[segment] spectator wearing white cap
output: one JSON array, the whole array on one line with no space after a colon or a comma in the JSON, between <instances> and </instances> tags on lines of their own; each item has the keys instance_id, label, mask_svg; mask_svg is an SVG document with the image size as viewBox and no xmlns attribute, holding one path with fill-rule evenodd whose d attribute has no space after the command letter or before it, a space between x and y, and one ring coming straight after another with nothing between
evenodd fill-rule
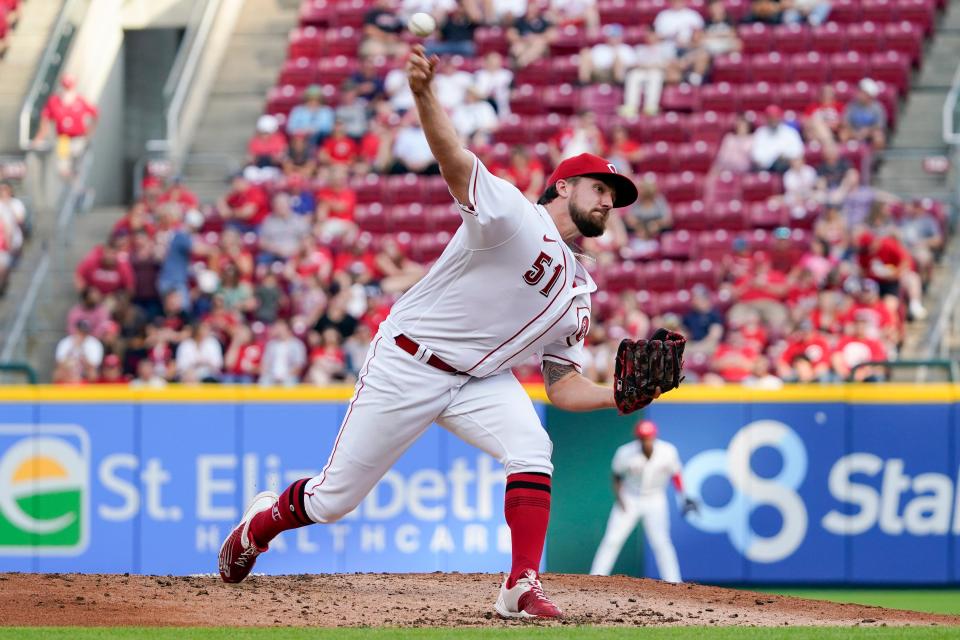
<instances>
[{"instance_id":1,"label":"spectator wearing white cap","mask_svg":"<svg viewBox=\"0 0 960 640\"><path fill-rule=\"evenodd\" d=\"M279 130L279 120L273 115L266 114L260 116L257 121L255 134L248 143L247 163L263 168L268 167L280 167L287 152L287 143L286 138Z\"/></svg>"},{"instance_id":2,"label":"spectator wearing white cap","mask_svg":"<svg viewBox=\"0 0 960 640\"><path fill-rule=\"evenodd\" d=\"M883 106L877 98L880 92L880 85L871 78L863 78L858 85L858 89L854 98L846 107L843 114L843 123L839 132L841 141L856 140L869 143L877 150L885 148L885 135L887 123L887 115Z\"/></svg>"}]
</instances>

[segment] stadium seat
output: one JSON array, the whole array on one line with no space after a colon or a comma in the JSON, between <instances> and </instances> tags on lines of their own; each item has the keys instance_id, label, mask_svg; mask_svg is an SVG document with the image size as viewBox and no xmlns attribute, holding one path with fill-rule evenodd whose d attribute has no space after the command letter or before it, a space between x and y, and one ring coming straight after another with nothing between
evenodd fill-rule
<instances>
[{"instance_id":1,"label":"stadium seat","mask_svg":"<svg viewBox=\"0 0 960 640\"><path fill-rule=\"evenodd\" d=\"M792 79L795 81L805 81L812 85L819 85L823 84L827 81L829 70L827 61L823 55L815 50L807 53L796 54L791 57L790 62L790 66L792 70Z\"/></svg>"},{"instance_id":2,"label":"stadium seat","mask_svg":"<svg viewBox=\"0 0 960 640\"><path fill-rule=\"evenodd\" d=\"M922 49L923 33L920 27L908 21L901 21L884 24L883 30L884 50L898 51L909 56L913 67L919 68L922 57Z\"/></svg>"},{"instance_id":3,"label":"stadium seat","mask_svg":"<svg viewBox=\"0 0 960 640\"><path fill-rule=\"evenodd\" d=\"M678 287L689 289L697 285L702 285L707 287L712 290L716 288L719 284L721 276L721 270L718 264L711 260L706 258L697 260L691 260L685 263L681 263L678 274L679 276Z\"/></svg>"},{"instance_id":4,"label":"stadium seat","mask_svg":"<svg viewBox=\"0 0 960 640\"><path fill-rule=\"evenodd\" d=\"M684 229L690 231L701 231L710 229L712 222L706 211L703 200L695 200L689 202L679 203L672 207L672 218L673 224L672 229L677 230Z\"/></svg>"},{"instance_id":5,"label":"stadium seat","mask_svg":"<svg viewBox=\"0 0 960 640\"><path fill-rule=\"evenodd\" d=\"M686 127L690 134L692 140L702 140L712 144L718 144L728 131L732 130L735 114L729 113L719 113L715 111L702 111L690 115L686 122Z\"/></svg>"},{"instance_id":6,"label":"stadium seat","mask_svg":"<svg viewBox=\"0 0 960 640\"><path fill-rule=\"evenodd\" d=\"M804 53L810 50L810 29L806 25L791 24L787 25L779 25L772 28L772 37L775 44L775 51L784 56L787 56L798 53Z\"/></svg>"},{"instance_id":7,"label":"stadium seat","mask_svg":"<svg viewBox=\"0 0 960 640\"><path fill-rule=\"evenodd\" d=\"M358 226L363 230L373 233L384 233L390 230L390 221L387 215L385 214L383 205L377 201L369 204L358 204L356 208L354 219Z\"/></svg>"},{"instance_id":8,"label":"stadium seat","mask_svg":"<svg viewBox=\"0 0 960 640\"><path fill-rule=\"evenodd\" d=\"M717 146L708 143L702 140L680 145L676 149L676 167L683 171L690 171L699 174L704 174L708 172L712 166L717 150Z\"/></svg>"},{"instance_id":9,"label":"stadium seat","mask_svg":"<svg viewBox=\"0 0 960 640\"><path fill-rule=\"evenodd\" d=\"M778 83L789 77L789 59L787 58L778 51L756 55L749 59L751 80L755 83L760 82L774 83Z\"/></svg>"},{"instance_id":10,"label":"stadium seat","mask_svg":"<svg viewBox=\"0 0 960 640\"><path fill-rule=\"evenodd\" d=\"M738 94L728 82L720 82L701 87L700 94L701 105L704 110L721 112L726 113L734 113L739 111L739 98Z\"/></svg>"},{"instance_id":11,"label":"stadium seat","mask_svg":"<svg viewBox=\"0 0 960 640\"><path fill-rule=\"evenodd\" d=\"M690 171L683 171L682 173L676 174L670 174L664 179L661 191L665 199L671 203L688 202L702 198L703 186L702 179Z\"/></svg>"},{"instance_id":12,"label":"stadium seat","mask_svg":"<svg viewBox=\"0 0 960 640\"><path fill-rule=\"evenodd\" d=\"M774 41L771 35L771 28L761 23L751 23L737 27L737 32L739 37L742 42L742 54L747 55L769 52Z\"/></svg>"},{"instance_id":13,"label":"stadium seat","mask_svg":"<svg viewBox=\"0 0 960 640\"><path fill-rule=\"evenodd\" d=\"M645 289L653 291L671 291L677 288L678 280L678 271L674 262L668 259L657 261L652 261L642 265L639 269L638 284Z\"/></svg>"},{"instance_id":14,"label":"stadium seat","mask_svg":"<svg viewBox=\"0 0 960 640\"><path fill-rule=\"evenodd\" d=\"M681 230L664 232L659 238L660 244L660 249L659 253L662 257L682 260L687 260L693 255L694 251L695 239L688 230L680 229Z\"/></svg>"},{"instance_id":15,"label":"stadium seat","mask_svg":"<svg viewBox=\"0 0 960 640\"><path fill-rule=\"evenodd\" d=\"M830 56L829 61L831 82L837 83L843 81L853 84L857 83L861 78L869 75L868 59L863 55L855 51L848 51L841 53L836 53Z\"/></svg>"},{"instance_id":16,"label":"stadium seat","mask_svg":"<svg viewBox=\"0 0 960 640\"><path fill-rule=\"evenodd\" d=\"M894 0L862 0L860 10L859 22L868 23L883 23L897 21L898 9Z\"/></svg>"},{"instance_id":17,"label":"stadium seat","mask_svg":"<svg viewBox=\"0 0 960 640\"><path fill-rule=\"evenodd\" d=\"M840 25L835 22L827 22L827 23L813 27L811 31L811 46L812 50L824 54L829 54L838 53L846 50L846 32Z\"/></svg>"},{"instance_id":18,"label":"stadium seat","mask_svg":"<svg viewBox=\"0 0 960 640\"><path fill-rule=\"evenodd\" d=\"M609 114L614 114L623 102L623 92L622 88L607 84L601 84L599 85L591 85L583 89L580 94L579 109L592 111L598 115Z\"/></svg>"},{"instance_id":19,"label":"stadium seat","mask_svg":"<svg viewBox=\"0 0 960 640\"><path fill-rule=\"evenodd\" d=\"M763 172L747 174L742 177L741 184L742 197L744 201L749 202L765 201L770 197L781 192L780 176L769 172L763 171Z\"/></svg>"},{"instance_id":20,"label":"stadium seat","mask_svg":"<svg viewBox=\"0 0 960 640\"><path fill-rule=\"evenodd\" d=\"M747 227L746 220L745 209L740 200L731 200L729 201L717 203L714 207L711 217L711 228L716 229L724 229L730 231L736 231L741 230Z\"/></svg>"},{"instance_id":21,"label":"stadium seat","mask_svg":"<svg viewBox=\"0 0 960 640\"><path fill-rule=\"evenodd\" d=\"M837 23L844 24L854 23L860 20L861 10L861 0L831 0L831 10L829 16L830 21Z\"/></svg>"},{"instance_id":22,"label":"stadium seat","mask_svg":"<svg viewBox=\"0 0 960 640\"><path fill-rule=\"evenodd\" d=\"M714 83L721 83L741 84L750 81L749 66L746 58L738 52L720 55L713 59L711 71L711 78Z\"/></svg>"},{"instance_id":23,"label":"stadium seat","mask_svg":"<svg viewBox=\"0 0 960 640\"><path fill-rule=\"evenodd\" d=\"M333 85L339 87L359 66L358 61L354 58L349 58L344 55L338 55L334 57L328 57L320 59L317 66L316 78L316 82Z\"/></svg>"},{"instance_id":24,"label":"stadium seat","mask_svg":"<svg viewBox=\"0 0 960 640\"><path fill-rule=\"evenodd\" d=\"M672 146L665 141L661 140L653 144L644 146L644 151L639 161L635 163L634 168L637 173L644 173L648 172L659 173L667 173L672 171L674 167L674 155Z\"/></svg>"},{"instance_id":25,"label":"stadium seat","mask_svg":"<svg viewBox=\"0 0 960 640\"><path fill-rule=\"evenodd\" d=\"M653 117L645 118L646 122L646 132L650 140L672 142L682 142L686 140L686 133L679 114L668 112Z\"/></svg>"},{"instance_id":26,"label":"stadium seat","mask_svg":"<svg viewBox=\"0 0 960 640\"><path fill-rule=\"evenodd\" d=\"M568 114L572 114L577 111L579 102L579 95L572 85L568 84L563 84L558 86L552 86L544 87L542 91L538 112L542 113L545 110L555 113Z\"/></svg>"},{"instance_id":27,"label":"stadium seat","mask_svg":"<svg viewBox=\"0 0 960 640\"><path fill-rule=\"evenodd\" d=\"M554 56L564 56L579 53L581 49L587 46L588 42L585 32L574 25L566 25L558 30L557 34L550 44L550 54Z\"/></svg>"},{"instance_id":28,"label":"stadium seat","mask_svg":"<svg viewBox=\"0 0 960 640\"><path fill-rule=\"evenodd\" d=\"M476 51L478 56L483 56L491 52L498 52L505 56L509 50L509 44L504 28L497 26L489 27L483 26L476 30L474 39L476 46Z\"/></svg>"},{"instance_id":29,"label":"stadium seat","mask_svg":"<svg viewBox=\"0 0 960 640\"><path fill-rule=\"evenodd\" d=\"M312 26L297 28L292 30L289 35L288 56L291 59L303 57L313 59L317 58L321 55L322 49L322 38L316 27Z\"/></svg>"},{"instance_id":30,"label":"stadium seat","mask_svg":"<svg viewBox=\"0 0 960 640\"><path fill-rule=\"evenodd\" d=\"M281 85L290 85L298 87L304 87L317 82L317 68L316 64L312 58L304 57L299 57L286 60L281 70L278 82Z\"/></svg>"},{"instance_id":31,"label":"stadium seat","mask_svg":"<svg viewBox=\"0 0 960 640\"><path fill-rule=\"evenodd\" d=\"M898 51L891 50L872 54L869 64L871 77L895 87L900 97L905 97L909 88L909 84L911 64L908 54Z\"/></svg>"},{"instance_id":32,"label":"stadium seat","mask_svg":"<svg viewBox=\"0 0 960 640\"><path fill-rule=\"evenodd\" d=\"M661 97L660 106L664 111L677 112L694 112L700 108L699 97L699 88L688 84L683 84L679 85L672 85L664 87Z\"/></svg>"},{"instance_id":33,"label":"stadium seat","mask_svg":"<svg viewBox=\"0 0 960 640\"><path fill-rule=\"evenodd\" d=\"M803 80L798 82L783 84L779 86L779 106L785 110L789 111L791 110L800 113L809 105L813 103L817 100L817 91L813 86Z\"/></svg>"},{"instance_id":34,"label":"stadium seat","mask_svg":"<svg viewBox=\"0 0 960 640\"><path fill-rule=\"evenodd\" d=\"M759 82L755 84L744 85L740 87L740 109L744 111L749 111L762 112L767 106L778 103L778 98L776 90L773 86L766 82Z\"/></svg>"},{"instance_id":35,"label":"stadium seat","mask_svg":"<svg viewBox=\"0 0 960 640\"><path fill-rule=\"evenodd\" d=\"M768 202L755 202L747 209L747 226L753 228L771 229L782 226L787 222L787 214L786 210L782 205Z\"/></svg>"},{"instance_id":36,"label":"stadium seat","mask_svg":"<svg viewBox=\"0 0 960 640\"><path fill-rule=\"evenodd\" d=\"M387 198L383 185L384 179L376 174L369 173L361 177L356 177L351 180L350 186L354 191L356 195L358 204L368 204L384 202Z\"/></svg>"},{"instance_id":37,"label":"stadium seat","mask_svg":"<svg viewBox=\"0 0 960 640\"><path fill-rule=\"evenodd\" d=\"M852 24L848 26L846 31L847 41L847 45L850 50L858 52L862 54L871 54L882 50L883 43L881 35L882 33L878 25L872 22L861 22L863 23Z\"/></svg>"}]
</instances>

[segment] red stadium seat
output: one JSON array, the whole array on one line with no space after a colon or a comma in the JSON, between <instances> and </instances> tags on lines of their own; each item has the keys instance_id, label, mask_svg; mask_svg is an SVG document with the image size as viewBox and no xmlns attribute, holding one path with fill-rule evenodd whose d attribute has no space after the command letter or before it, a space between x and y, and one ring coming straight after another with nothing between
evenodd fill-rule
<instances>
[{"instance_id":1,"label":"red stadium seat","mask_svg":"<svg viewBox=\"0 0 960 640\"><path fill-rule=\"evenodd\" d=\"M787 211L787 223L791 228L812 229L822 212L822 206L814 200L801 207L796 207L792 208Z\"/></svg>"},{"instance_id":2,"label":"red stadium seat","mask_svg":"<svg viewBox=\"0 0 960 640\"><path fill-rule=\"evenodd\" d=\"M829 16L830 21L843 24L847 24L854 23L860 20L861 10L861 0L831 0L831 10Z\"/></svg>"},{"instance_id":3,"label":"red stadium seat","mask_svg":"<svg viewBox=\"0 0 960 640\"><path fill-rule=\"evenodd\" d=\"M778 194L781 190L780 177L774 174L765 171L757 173L744 175L741 182L741 188L743 200L748 202L765 201L771 196Z\"/></svg>"},{"instance_id":4,"label":"red stadium seat","mask_svg":"<svg viewBox=\"0 0 960 640\"><path fill-rule=\"evenodd\" d=\"M603 24L614 24L629 25L637 22L637 12L635 6L635 2L626 0L601 0L597 6Z\"/></svg>"},{"instance_id":5,"label":"red stadium seat","mask_svg":"<svg viewBox=\"0 0 960 640\"><path fill-rule=\"evenodd\" d=\"M322 84L329 84L338 87L358 68L359 64L356 58L349 58L344 55L338 55L331 58L323 58L319 60L317 67L316 81Z\"/></svg>"},{"instance_id":6,"label":"red stadium seat","mask_svg":"<svg viewBox=\"0 0 960 640\"><path fill-rule=\"evenodd\" d=\"M720 172L716 179L714 187L714 196L719 201L740 198L741 194L741 178L739 174L724 170Z\"/></svg>"},{"instance_id":7,"label":"red stadium seat","mask_svg":"<svg viewBox=\"0 0 960 640\"><path fill-rule=\"evenodd\" d=\"M358 226L363 230L373 233L384 233L390 231L390 221L384 211L383 205L378 202L367 204L358 204L356 208L354 219Z\"/></svg>"},{"instance_id":8,"label":"red stadium seat","mask_svg":"<svg viewBox=\"0 0 960 640\"><path fill-rule=\"evenodd\" d=\"M870 54L882 50L883 40L881 36L882 32L878 25L873 22L864 22L847 26L847 45L850 50L865 54Z\"/></svg>"},{"instance_id":9,"label":"red stadium seat","mask_svg":"<svg viewBox=\"0 0 960 640\"><path fill-rule=\"evenodd\" d=\"M681 229L682 230L665 232L660 237L660 253L663 257L682 260L687 260L693 255L695 242L694 238L689 231Z\"/></svg>"},{"instance_id":10,"label":"red stadium seat","mask_svg":"<svg viewBox=\"0 0 960 640\"><path fill-rule=\"evenodd\" d=\"M746 58L738 52L720 55L713 60L711 71L711 77L714 83L728 82L732 84L741 84L749 81L749 64Z\"/></svg>"},{"instance_id":11,"label":"red stadium seat","mask_svg":"<svg viewBox=\"0 0 960 640\"><path fill-rule=\"evenodd\" d=\"M820 85L827 81L829 71L828 62L823 54L815 51L802 54L796 54L790 58L790 66L792 70L792 79L796 81L804 81L814 85Z\"/></svg>"},{"instance_id":12,"label":"red stadium seat","mask_svg":"<svg viewBox=\"0 0 960 640\"><path fill-rule=\"evenodd\" d=\"M885 24L883 29L884 49L902 52L909 56L913 66L918 68L922 57L922 49L923 33L921 27L908 21L901 21Z\"/></svg>"},{"instance_id":13,"label":"red stadium seat","mask_svg":"<svg viewBox=\"0 0 960 640\"><path fill-rule=\"evenodd\" d=\"M863 77L869 75L868 59L860 53L853 51L847 51L849 52L833 54L829 60L831 81L835 83L843 81L850 83L856 83Z\"/></svg>"},{"instance_id":14,"label":"red stadium seat","mask_svg":"<svg viewBox=\"0 0 960 640\"><path fill-rule=\"evenodd\" d=\"M384 179L375 174L367 174L362 177L356 177L351 180L350 186L356 194L358 204L362 204L383 203L387 198L387 194L384 190Z\"/></svg>"},{"instance_id":15,"label":"red stadium seat","mask_svg":"<svg viewBox=\"0 0 960 640\"><path fill-rule=\"evenodd\" d=\"M674 155L673 150L670 144L662 140L650 145L646 145L640 160L635 164L634 168L637 173L644 173L648 172L661 173L667 173L672 171L674 166Z\"/></svg>"},{"instance_id":16,"label":"red stadium seat","mask_svg":"<svg viewBox=\"0 0 960 640\"><path fill-rule=\"evenodd\" d=\"M419 179L419 184L421 201L425 204L449 205L453 201L447 185L442 176L424 176Z\"/></svg>"},{"instance_id":17,"label":"red stadium seat","mask_svg":"<svg viewBox=\"0 0 960 640\"><path fill-rule=\"evenodd\" d=\"M675 263L667 258L662 260L649 262L643 265L639 268L638 284L645 289L653 291L671 291L677 289L678 279L678 270Z\"/></svg>"},{"instance_id":18,"label":"red stadium seat","mask_svg":"<svg viewBox=\"0 0 960 640\"><path fill-rule=\"evenodd\" d=\"M862 0L860 20L864 22L870 22L883 23L896 21L898 18L898 10L896 4L893 0Z\"/></svg>"},{"instance_id":19,"label":"red stadium seat","mask_svg":"<svg viewBox=\"0 0 960 640\"><path fill-rule=\"evenodd\" d=\"M266 113L275 114L281 113L285 115L289 113L294 107L302 102L303 87L297 87L293 85L286 85L278 87L274 87L269 90L267 96L267 100Z\"/></svg>"},{"instance_id":20,"label":"red stadium seat","mask_svg":"<svg viewBox=\"0 0 960 640\"><path fill-rule=\"evenodd\" d=\"M324 44L324 55L333 57L338 56L347 56L352 60L356 60L357 49L360 42L361 34L360 30L350 26L344 26L344 27L328 32L326 40Z\"/></svg>"},{"instance_id":21,"label":"red stadium seat","mask_svg":"<svg viewBox=\"0 0 960 640\"><path fill-rule=\"evenodd\" d=\"M387 209L387 214L390 219L391 228L396 231L405 231L413 234L420 233L424 233L430 230L430 220L426 214L422 205L414 202L400 205L396 205Z\"/></svg>"},{"instance_id":22,"label":"red stadium seat","mask_svg":"<svg viewBox=\"0 0 960 640\"><path fill-rule=\"evenodd\" d=\"M778 51L756 55L750 59L750 69L751 77L754 83L761 82L778 83L789 77L790 72L788 59Z\"/></svg>"},{"instance_id":23,"label":"red stadium seat","mask_svg":"<svg viewBox=\"0 0 960 640\"><path fill-rule=\"evenodd\" d=\"M700 174L704 174L708 172L712 166L717 151L717 147L702 140L699 140L691 143L679 145L676 149L676 165L678 169L685 171L689 171Z\"/></svg>"},{"instance_id":24,"label":"red stadium seat","mask_svg":"<svg viewBox=\"0 0 960 640\"><path fill-rule=\"evenodd\" d=\"M810 50L810 28L804 25L791 24L789 25L780 25L773 27L772 36L775 43L775 50L783 55L791 55L797 53L804 53Z\"/></svg>"},{"instance_id":25,"label":"red stadium seat","mask_svg":"<svg viewBox=\"0 0 960 640\"><path fill-rule=\"evenodd\" d=\"M727 113L720 114L714 111L703 111L689 115L687 122L687 128L692 140L702 140L712 144L718 144L727 132L732 130L735 114Z\"/></svg>"},{"instance_id":26,"label":"red stadium seat","mask_svg":"<svg viewBox=\"0 0 960 640\"><path fill-rule=\"evenodd\" d=\"M437 259L450 242L451 234L445 231L423 234L413 237L410 252L411 258L419 262L429 263Z\"/></svg>"},{"instance_id":27,"label":"red stadium seat","mask_svg":"<svg viewBox=\"0 0 960 640\"><path fill-rule=\"evenodd\" d=\"M623 92L622 88L607 84L602 84L598 85L591 85L583 89L580 95L579 109L584 109L592 111L598 115L609 114L614 114L623 103Z\"/></svg>"},{"instance_id":28,"label":"red stadium seat","mask_svg":"<svg viewBox=\"0 0 960 640\"><path fill-rule=\"evenodd\" d=\"M744 229L747 226L746 221L746 214L743 204L738 200L729 200L731 201L717 203L714 208L711 218L713 229L724 229L730 231L736 231Z\"/></svg>"},{"instance_id":29,"label":"red stadium seat","mask_svg":"<svg viewBox=\"0 0 960 640\"><path fill-rule=\"evenodd\" d=\"M740 86L740 108L744 111L750 111L761 112L769 105L778 103L778 96L775 87L766 82L760 82L755 84Z\"/></svg>"},{"instance_id":30,"label":"red stadium seat","mask_svg":"<svg viewBox=\"0 0 960 640\"><path fill-rule=\"evenodd\" d=\"M785 110L791 110L800 113L809 105L813 103L817 100L817 91L813 86L804 81L794 83L780 85L779 90L779 105Z\"/></svg>"},{"instance_id":31,"label":"red stadium seat","mask_svg":"<svg viewBox=\"0 0 960 640\"><path fill-rule=\"evenodd\" d=\"M555 69L552 58L542 58L521 69L516 70L514 78L514 84L518 86L525 84L540 86L546 86L560 82L556 76Z\"/></svg>"},{"instance_id":32,"label":"red stadium seat","mask_svg":"<svg viewBox=\"0 0 960 640\"><path fill-rule=\"evenodd\" d=\"M698 199L702 197L703 187L702 179L692 172L685 171L679 174L670 174L664 179L661 191L665 199L671 203L689 202Z\"/></svg>"},{"instance_id":33,"label":"red stadium seat","mask_svg":"<svg viewBox=\"0 0 960 640\"><path fill-rule=\"evenodd\" d=\"M530 115L539 114L543 112L542 101L541 88L528 84L516 86L513 90L511 96L510 106L513 113L523 115Z\"/></svg>"},{"instance_id":34,"label":"red stadium seat","mask_svg":"<svg viewBox=\"0 0 960 640\"><path fill-rule=\"evenodd\" d=\"M504 29L498 26L492 27L479 27L474 34L474 39L476 46L476 51L478 56L483 56L490 52L498 52L505 55L509 52L509 43Z\"/></svg>"},{"instance_id":35,"label":"red stadium seat","mask_svg":"<svg viewBox=\"0 0 960 640\"><path fill-rule=\"evenodd\" d=\"M398 204L417 203L421 201L421 189L420 178L415 174L410 173L406 174L387 177L384 187L385 191L388 195L390 202Z\"/></svg>"},{"instance_id":36,"label":"red stadium seat","mask_svg":"<svg viewBox=\"0 0 960 640\"><path fill-rule=\"evenodd\" d=\"M747 226L753 228L771 229L782 226L787 223L787 210L781 205L768 202L758 202L751 204L747 212Z\"/></svg>"},{"instance_id":37,"label":"red stadium seat","mask_svg":"<svg viewBox=\"0 0 960 640\"><path fill-rule=\"evenodd\" d=\"M588 44L586 33L580 29L573 25L567 25L559 30L554 39L550 45L550 55L567 55L576 54Z\"/></svg>"},{"instance_id":38,"label":"red stadium seat","mask_svg":"<svg viewBox=\"0 0 960 640\"><path fill-rule=\"evenodd\" d=\"M427 215L430 221L430 225L433 230L440 231L446 231L452 233L456 231L462 223L462 219L456 205L450 204L445 205L438 205L428 208Z\"/></svg>"},{"instance_id":39,"label":"red stadium seat","mask_svg":"<svg viewBox=\"0 0 960 640\"><path fill-rule=\"evenodd\" d=\"M707 214L704 202L700 200L696 200L688 202L679 203L672 208L671 214L673 223L672 228L675 230L685 229L691 231L700 231L709 229L712 223L710 218Z\"/></svg>"},{"instance_id":40,"label":"red stadium seat","mask_svg":"<svg viewBox=\"0 0 960 640\"><path fill-rule=\"evenodd\" d=\"M734 113L739 111L739 95L729 83L721 82L716 84L712 84L701 87L700 93L701 105L704 110L711 111L709 110L725 113Z\"/></svg>"},{"instance_id":41,"label":"red stadium seat","mask_svg":"<svg viewBox=\"0 0 960 640\"><path fill-rule=\"evenodd\" d=\"M540 107L538 112L541 113L545 110L553 113L572 114L577 111L579 100L579 95L572 85L568 84L561 84L563 85L545 87L542 92Z\"/></svg>"},{"instance_id":42,"label":"red stadium seat","mask_svg":"<svg viewBox=\"0 0 960 640\"><path fill-rule=\"evenodd\" d=\"M607 290L615 293L627 290L633 290L637 288L639 271L636 263L632 261L628 260L618 263L614 263L608 266L604 270L604 274Z\"/></svg>"},{"instance_id":43,"label":"red stadium seat","mask_svg":"<svg viewBox=\"0 0 960 640\"><path fill-rule=\"evenodd\" d=\"M512 113L502 119L493 137L495 142L510 145L527 144L531 138L531 128L529 119L521 118L517 113Z\"/></svg>"},{"instance_id":44,"label":"red stadium seat","mask_svg":"<svg viewBox=\"0 0 960 640\"><path fill-rule=\"evenodd\" d=\"M312 26L308 26L303 28L298 28L291 31L289 36L288 55L289 58L297 58L301 57L312 58L318 58L321 54L324 40L317 28Z\"/></svg>"},{"instance_id":45,"label":"red stadium seat","mask_svg":"<svg viewBox=\"0 0 960 640\"><path fill-rule=\"evenodd\" d=\"M354 29L360 29L363 25L365 17L370 8L369 4L363 0L346 0L338 3L336 10L336 23L338 27L350 27Z\"/></svg>"},{"instance_id":46,"label":"red stadium seat","mask_svg":"<svg viewBox=\"0 0 960 640\"><path fill-rule=\"evenodd\" d=\"M700 108L699 99L699 88L685 83L678 85L672 85L664 87L660 101L660 106L664 111L681 112L691 112L696 111Z\"/></svg>"},{"instance_id":47,"label":"red stadium seat","mask_svg":"<svg viewBox=\"0 0 960 640\"><path fill-rule=\"evenodd\" d=\"M896 0L897 14L899 19L908 21L916 24L921 27L927 37L931 36L933 32L933 26L935 11L935 3L929 0Z\"/></svg>"},{"instance_id":48,"label":"red stadium seat","mask_svg":"<svg viewBox=\"0 0 960 640\"><path fill-rule=\"evenodd\" d=\"M301 25L325 28L333 25L336 16L337 8L334 3L329 0L311 0L313 1L303 3L300 10L299 21Z\"/></svg>"},{"instance_id":49,"label":"red stadium seat","mask_svg":"<svg viewBox=\"0 0 960 640\"><path fill-rule=\"evenodd\" d=\"M743 45L742 52L745 55L769 52L774 41L771 35L773 29L761 23L752 23L738 27L737 33Z\"/></svg>"},{"instance_id":50,"label":"red stadium seat","mask_svg":"<svg viewBox=\"0 0 960 640\"><path fill-rule=\"evenodd\" d=\"M825 54L829 54L841 52L846 50L846 35L845 31L841 26L834 22L830 22L814 27L811 31L811 46L812 50Z\"/></svg>"},{"instance_id":51,"label":"red stadium seat","mask_svg":"<svg viewBox=\"0 0 960 640\"><path fill-rule=\"evenodd\" d=\"M291 85L299 87L304 87L317 82L317 65L313 59L306 57L296 57L298 58L288 59L283 65L278 82L281 85Z\"/></svg>"},{"instance_id":52,"label":"red stadium seat","mask_svg":"<svg viewBox=\"0 0 960 640\"><path fill-rule=\"evenodd\" d=\"M870 76L875 79L894 86L902 98L906 95L909 89L911 63L908 54L891 50L874 54L870 58Z\"/></svg>"},{"instance_id":53,"label":"red stadium seat","mask_svg":"<svg viewBox=\"0 0 960 640\"><path fill-rule=\"evenodd\" d=\"M677 113L668 112L657 116L646 118L646 131L651 141L682 142L686 140L686 132L680 117Z\"/></svg>"},{"instance_id":54,"label":"red stadium seat","mask_svg":"<svg viewBox=\"0 0 960 640\"><path fill-rule=\"evenodd\" d=\"M702 285L707 287L712 290L716 288L720 282L721 270L718 264L711 260L704 258L705 259L693 260L681 264L679 271L679 278L678 287L689 289L697 285Z\"/></svg>"},{"instance_id":55,"label":"red stadium seat","mask_svg":"<svg viewBox=\"0 0 960 640\"><path fill-rule=\"evenodd\" d=\"M636 0L632 2L635 13L635 23L641 25L652 26L657 15L666 7L666 3L662 0Z\"/></svg>"},{"instance_id":56,"label":"red stadium seat","mask_svg":"<svg viewBox=\"0 0 960 640\"><path fill-rule=\"evenodd\" d=\"M675 291L664 292L658 296L658 302L660 307L661 313L674 313L681 316L689 312L692 308L691 294L688 290L683 289Z\"/></svg>"}]
</instances>

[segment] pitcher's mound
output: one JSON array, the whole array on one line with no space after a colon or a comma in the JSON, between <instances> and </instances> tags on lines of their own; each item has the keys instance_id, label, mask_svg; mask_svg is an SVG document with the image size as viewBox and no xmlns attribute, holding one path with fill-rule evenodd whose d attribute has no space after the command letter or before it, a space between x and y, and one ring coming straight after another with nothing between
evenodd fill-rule
<instances>
[{"instance_id":1,"label":"pitcher's mound","mask_svg":"<svg viewBox=\"0 0 960 640\"><path fill-rule=\"evenodd\" d=\"M486 574L385 574L254 576L239 585L225 585L216 577L170 577L129 575L35 574L0 574L0 620L2 625L155 626L476 626L525 624L500 620L492 611L502 576ZM543 577L545 590L568 616L557 624L649 626L688 625L746 626L823 625L960 625L960 616L938 615L769 595L693 584L674 585L636 578L549 574Z\"/></svg>"}]
</instances>

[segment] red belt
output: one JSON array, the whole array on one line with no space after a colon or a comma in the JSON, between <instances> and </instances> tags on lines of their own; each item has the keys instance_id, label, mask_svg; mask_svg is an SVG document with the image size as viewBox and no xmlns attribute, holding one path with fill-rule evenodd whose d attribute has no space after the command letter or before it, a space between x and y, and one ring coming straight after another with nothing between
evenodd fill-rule
<instances>
[{"instance_id":1,"label":"red belt","mask_svg":"<svg viewBox=\"0 0 960 640\"><path fill-rule=\"evenodd\" d=\"M415 357L420 353L421 346L416 342L404 335L400 334L394 338L396 345L404 351ZM432 353L425 363L431 366L447 373L456 374L462 373Z\"/></svg>"}]
</instances>

